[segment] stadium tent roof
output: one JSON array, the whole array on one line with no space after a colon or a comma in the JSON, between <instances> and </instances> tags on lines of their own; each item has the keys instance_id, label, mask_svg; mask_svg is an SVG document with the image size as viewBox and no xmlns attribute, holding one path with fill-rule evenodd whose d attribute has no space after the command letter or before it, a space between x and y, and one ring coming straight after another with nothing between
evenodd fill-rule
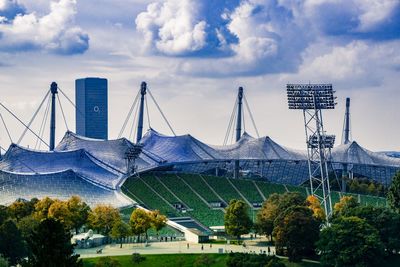
<instances>
[{"instance_id":1,"label":"stadium tent roof","mask_svg":"<svg viewBox=\"0 0 400 267\"><path fill-rule=\"evenodd\" d=\"M389 157L380 153L370 151L362 147L356 142L352 140L352 142L335 147L332 151L332 161L336 163L353 164L368 165L387 166L400 167L400 159Z\"/></svg>"},{"instance_id":2,"label":"stadium tent roof","mask_svg":"<svg viewBox=\"0 0 400 267\"><path fill-rule=\"evenodd\" d=\"M147 151L161 158L163 162L190 162L210 160L221 159L221 155L211 147L201 142L190 135L170 136L163 135L150 128L141 141L144 151Z\"/></svg>"},{"instance_id":3,"label":"stadium tent roof","mask_svg":"<svg viewBox=\"0 0 400 267\"><path fill-rule=\"evenodd\" d=\"M125 155L128 150L134 147L134 144L125 138L122 138L114 140L106 140L87 138L68 131L54 151L68 151L82 149L88 152L98 160L106 164L111 166L124 174L127 169L127 164ZM157 156L153 155L149 152L144 151L136 162L140 170L147 167L156 165L160 160Z\"/></svg>"},{"instance_id":4,"label":"stadium tent roof","mask_svg":"<svg viewBox=\"0 0 400 267\"><path fill-rule=\"evenodd\" d=\"M227 159L246 159L269 160L308 160L305 154L295 150L284 147L280 145L275 142L268 136L259 138L255 138L251 136L245 132L239 141L231 145L223 146L213 146L213 148L221 154Z\"/></svg>"},{"instance_id":5,"label":"stadium tent roof","mask_svg":"<svg viewBox=\"0 0 400 267\"><path fill-rule=\"evenodd\" d=\"M91 155L86 151L82 149L70 151L56 151L52 152L42 151L36 151L20 147L16 144L12 144L0 162L0 169L4 171L21 174L45 174L54 173L71 170L88 180L106 187L114 189L121 177L121 173L101 162Z\"/></svg>"},{"instance_id":6,"label":"stadium tent roof","mask_svg":"<svg viewBox=\"0 0 400 267\"><path fill-rule=\"evenodd\" d=\"M20 174L3 171L0 171L0 204L4 205L8 205L19 198L26 199L50 197L65 200L74 195L79 195L85 203L93 207L98 204L110 204L116 207L123 207L133 204L132 200L125 197L116 190L111 190L93 183L81 177L71 170L46 174Z\"/></svg>"}]
</instances>

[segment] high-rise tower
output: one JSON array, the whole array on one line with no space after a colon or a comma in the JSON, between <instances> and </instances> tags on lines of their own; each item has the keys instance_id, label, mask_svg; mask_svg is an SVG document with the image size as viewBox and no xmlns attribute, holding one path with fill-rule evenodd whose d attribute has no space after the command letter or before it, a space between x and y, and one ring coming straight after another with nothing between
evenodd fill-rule
<instances>
[{"instance_id":1,"label":"high-rise tower","mask_svg":"<svg viewBox=\"0 0 400 267\"><path fill-rule=\"evenodd\" d=\"M76 133L83 136L99 139L108 139L108 92L107 79L101 78L84 78L75 80L76 100Z\"/></svg>"}]
</instances>

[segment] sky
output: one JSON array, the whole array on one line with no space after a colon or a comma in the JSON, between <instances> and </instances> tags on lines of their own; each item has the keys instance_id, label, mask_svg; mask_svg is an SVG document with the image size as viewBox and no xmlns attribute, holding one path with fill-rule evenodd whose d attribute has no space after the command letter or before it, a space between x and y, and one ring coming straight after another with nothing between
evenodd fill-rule
<instances>
[{"instance_id":1,"label":"sky","mask_svg":"<svg viewBox=\"0 0 400 267\"><path fill-rule=\"evenodd\" d=\"M336 91L337 101L336 109L323 112L325 131L336 135L338 145L342 137L345 97L351 97L351 124L353 140L373 151L400 150L400 87L400 0L194 0L34 0L0 0L0 102L6 105L25 123L29 121L53 80L73 100L75 79L85 77L105 77L109 83L109 138L117 138L130 107L142 81L146 81L152 93L177 134L190 134L208 144L221 145L225 136L239 85L243 87L260 135L270 137L284 146L300 149L306 148L302 112L287 109L286 83L332 83ZM149 100L150 127L164 134L172 134L153 104ZM17 142L24 128L4 110L0 109L13 141ZM75 131L75 116L73 106L60 95L69 130ZM57 142L61 139L67 128L58 109L57 124ZM5 128L0 122L0 145L6 149L11 143ZM35 137L28 133L21 141L21 145L39 148ZM44 108L32 125L34 132L40 132ZM256 137L248 113L245 118L247 132ZM49 140L48 121L43 134L44 139ZM129 130L123 134L129 138Z\"/></svg>"}]
</instances>

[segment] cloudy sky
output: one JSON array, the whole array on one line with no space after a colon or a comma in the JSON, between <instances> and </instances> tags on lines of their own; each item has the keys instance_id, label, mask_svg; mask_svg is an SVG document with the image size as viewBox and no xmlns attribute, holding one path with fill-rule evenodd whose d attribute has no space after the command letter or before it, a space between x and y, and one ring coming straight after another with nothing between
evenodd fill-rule
<instances>
[{"instance_id":1,"label":"cloudy sky","mask_svg":"<svg viewBox=\"0 0 400 267\"><path fill-rule=\"evenodd\" d=\"M109 137L117 137L141 81L146 81L177 134L191 134L209 144L222 144L239 85L243 86L260 134L270 136L283 145L301 149L306 147L301 112L287 110L285 84L290 83L332 83L337 93L337 109L324 113L325 129L341 139L345 97L352 98L352 138L371 150L400 150L400 86L400 0L260 0L95 0L0 0L0 100L16 113L23 121L28 122L52 81L56 81L65 93L74 99L74 79L84 77L104 77L109 79ZM151 127L165 134L170 134L167 126L150 102ZM23 130L5 111L0 110L15 142ZM75 130L75 118L72 106L61 98L69 129ZM0 145L7 148L10 142L5 129L0 122ZM57 126L57 140L61 138L66 128L60 116ZM36 139L28 134L20 143L34 148ZM44 110L31 127L39 133ZM250 134L256 135L247 116L246 129ZM48 138L48 122L43 137Z\"/></svg>"}]
</instances>

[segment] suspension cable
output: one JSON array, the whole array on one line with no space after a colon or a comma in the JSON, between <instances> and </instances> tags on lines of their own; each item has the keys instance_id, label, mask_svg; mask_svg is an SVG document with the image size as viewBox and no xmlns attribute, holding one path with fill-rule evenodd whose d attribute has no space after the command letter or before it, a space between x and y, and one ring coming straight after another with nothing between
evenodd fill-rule
<instances>
[{"instance_id":1,"label":"suspension cable","mask_svg":"<svg viewBox=\"0 0 400 267\"><path fill-rule=\"evenodd\" d=\"M223 145L226 145L228 141L232 125L235 114L237 107L237 102L238 100L236 99L230 118L228 125L228 126L224 139Z\"/></svg>"},{"instance_id":2,"label":"suspension cable","mask_svg":"<svg viewBox=\"0 0 400 267\"><path fill-rule=\"evenodd\" d=\"M40 133L41 138L43 138L44 132L46 128L48 120L48 118L51 108L50 109L51 103L50 96L49 98L49 103L46 111L44 115L44 119L43 122L44 122L41 134ZM41 148L41 144L43 143L39 142L38 145L39 145L38 149L40 150Z\"/></svg>"},{"instance_id":3,"label":"suspension cable","mask_svg":"<svg viewBox=\"0 0 400 267\"><path fill-rule=\"evenodd\" d=\"M60 99L58 93L57 95L57 99L59 103L60 107L60 108L64 122L67 129L68 132L69 130L69 129L66 118L64 112Z\"/></svg>"},{"instance_id":4,"label":"suspension cable","mask_svg":"<svg viewBox=\"0 0 400 267\"><path fill-rule=\"evenodd\" d=\"M167 124L169 128L173 134L175 137L176 135L176 134L170 124L166 117L162 111L160 107L153 96L150 90L149 89L148 87L147 90L148 91L151 98L155 104L157 108L161 114L163 118Z\"/></svg>"},{"instance_id":5,"label":"suspension cable","mask_svg":"<svg viewBox=\"0 0 400 267\"><path fill-rule=\"evenodd\" d=\"M60 90L62 89L58 87L58 89L62 94L75 109L83 118L85 117L83 112L79 109L77 107L73 101L62 91L64 90Z\"/></svg>"},{"instance_id":6,"label":"suspension cable","mask_svg":"<svg viewBox=\"0 0 400 267\"><path fill-rule=\"evenodd\" d=\"M126 117L122 127L119 133L118 138L120 138L125 130L126 127L129 121L129 117L130 118L135 107L139 98L140 92L138 92L134 100Z\"/></svg>"},{"instance_id":7,"label":"suspension cable","mask_svg":"<svg viewBox=\"0 0 400 267\"><path fill-rule=\"evenodd\" d=\"M148 127L151 128L150 117L148 105L147 98L145 95L145 100L146 110L148 123Z\"/></svg>"},{"instance_id":8,"label":"suspension cable","mask_svg":"<svg viewBox=\"0 0 400 267\"><path fill-rule=\"evenodd\" d=\"M135 136L136 126L135 128L136 122L135 124L136 120L138 114L139 108L140 105L136 105L134 114L132 122L131 128L129 132L129 140L133 140ZM133 133L133 137L132 135Z\"/></svg>"},{"instance_id":9,"label":"suspension cable","mask_svg":"<svg viewBox=\"0 0 400 267\"><path fill-rule=\"evenodd\" d=\"M49 95L50 94L50 90L48 90L45 96L40 104L38 108L35 112L33 116L29 122L28 125L26 125L20 120L10 111L9 112L26 127L25 128L23 132L17 142L17 144L20 144L25 135L28 130L32 132L33 132L30 128L31 125L35 119L40 110L44 103L46 99ZM5 108L3 105L2 106Z\"/></svg>"},{"instance_id":10,"label":"suspension cable","mask_svg":"<svg viewBox=\"0 0 400 267\"><path fill-rule=\"evenodd\" d=\"M253 116L249 105L247 101L246 97L244 94L244 99L245 105L249 113L250 118L252 122L254 128L256 132L258 138L260 138L259 132L258 130Z\"/></svg>"},{"instance_id":11,"label":"suspension cable","mask_svg":"<svg viewBox=\"0 0 400 267\"><path fill-rule=\"evenodd\" d=\"M4 126L6 130L6 132L11 142L12 144L13 142L13 141L10 133L7 126L1 113L0 112L0 117Z\"/></svg>"},{"instance_id":12,"label":"suspension cable","mask_svg":"<svg viewBox=\"0 0 400 267\"><path fill-rule=\"evenodd\" d=\"M43 118L41 124L39 131L39 136L42 137L43 137L43 133L44 131L47 118L50 107L50 98L49 96L47 103ZM39 140L37 137L35 145L34 149L35 148L36 150L38 143L39 145Z\"/></svg>"},{"instance_id":13,"label":"suspension cable","mask_svg":"<svg viewBox=\"0 0 400 267\"><path fill-rule=\"evenodd\" d=\"M0 101L0 106L1 106L9 113L19 122L24 126L33 134L37 137L40 138L43 143L46 144L47 148L48 147L50 146L43 140L33 131L27 126L29 125L27 125L14 114L3 104Z\"/></svg>"}]
</instances>

